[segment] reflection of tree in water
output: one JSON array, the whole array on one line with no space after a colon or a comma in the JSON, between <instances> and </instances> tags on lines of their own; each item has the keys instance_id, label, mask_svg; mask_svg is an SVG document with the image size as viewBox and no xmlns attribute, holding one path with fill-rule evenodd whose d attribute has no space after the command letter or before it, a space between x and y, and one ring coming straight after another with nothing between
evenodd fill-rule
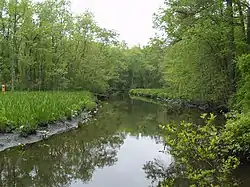
<instances>
[{"instance_id":1,"label":"reflection of tree in water","mask_svg":"<svg viewBox=\"0 0 250 187\"><path fill-rule=\"evenodd\" d=\"M118 133L114 134L102 129L98 126L92 124L87 128L78 133L74 131L65 135L57 136L44 142L41 142L32 146L22 153L17 150L19 149L14 149L10 151L6 151L0 154L0 186L4 187L15 186L39 186L66 186L76 179L86 182L90 180L95 169L113 165L117 161L116 154L125 137L124 134ZM96 131L98 127L100 131ZM98 132L102 132L99 135Z\"/></svg>"},{"instance_id":2,"label":"reflection of tree in water","mask_svg":"<svg viewBox=\"0 0 250 187\"><path fill-rule=\"evenodd\" d=\"M107 124L105 125L109 126L111 122L112 123L116 124L117 128L118 126L119 131L128 133L133 136L148 136L154 138L154 136L158 136L159 134L159 124L155 120L157 117L157 109L159 106L146 103L145 104L141 102L140 103L136 102L132 103L125 101L112 101L105 105L104 109L104 113L106 114L110 114L111 117L107 120ZM105 124L105 121L103 121L103 117L101 116L101 122ZM98 114L98 118L100 118L99 116Z\"/></svg>"},{"instance_id":3,"label":"reflection of tree in water","mask_svg":"<svg viewBox=\"0 0 250 187\"><path fill-rule=\"evenodd\" d=\"M170 184L168 183L166 183L165 179L173 179L174 181L173 187L189 187L190 185L188 179L187 181L184 175L183 177L183 168L182 168L178 165L177 165L173 162L168 166L165 165L164 161L157 159L153 160L155 161L149 161L144 165L143 170L145 171L147 178L151 180L153 182L151 183L156 183L158 187L162 186L166 186Z\"/></svg>"},{"instance_id":4,"label":"reflection of tree in water","mask_svg":"<svg viewBox=\"0 0 250 187\"><path fill-rule=\"evenodd\" d=\"M199 186L208 186L203 182L209 180L208 178L204 178L204 181L193 181L190 179L188 179L187 172L183 172L187 170L185 165L181 165L175 162L173 162L168 166L165 165L163 161L156 159L153 161L149 161L144 165L143 170L144 170L147 177L149 179L153 182L151 183L156 183L158 187L164 186L175 187L188 187L192 185ZM236 178L232 176L232 178L230 178L226 181L223 182L214 180L211 179L211 186L219 186L228 187L237 186L236 183ZM201 171L203 169L197 166L197 171ZM239 180L238 183L240 180L240 176L237 180ZM226 177L228 176L223 176Z\"/></svg>"},{"instance_id":5,"label":"reflection of tree in water","mask_svg":"<svg viewBox=\"0 0 250 187\"><path fill-rule=\"evenodd\" d=\"M145 106L149 103L148 106L157 106L157 109L156 109L158 118L157 119L158 122L162 123L162 120L166 120L163 122L168 123L172 123L172 122L176 123L180 122L184 120L185 121L192 122L198 124L203 124L204 122L200 117L203 112L200 110L196 108L190 108L186 106L178 104L179 103L167 103L169 102L164 103L160 101L158 101L154 99L150 99L143 97L132 97L136 102L143 101ZM223 115L217 115L217 117L215 121L215 123L220 125L224 123L225 119Z\"/></svg>"},{"instance_id":6,"label":"reflection of tree in water","mask_svg":"<svg viewBox=\"0 0 250 187\"><path fill-rule=\"evenodd\" d=\"M201 111L194 109L182 109L177 105L166 106L164 105L153 104L149 102L139 101L141 100L120 101L114 100L116 101L109 102L109 111L112 111L117 117L117 121L119 121L119 127L121 131L129 132L131 136L135 136L139 138L139 134L143 136L147 136L159 142L160 141L159 137L161 133L159 126L159 124L166 123L177 123L184 120L189 121L195 121L200 120Z\"/></svg>"},{"instance_id":7,"label":"reflection of tree in water","mask_svg":"<svg viewBox=\"0 0 250 187\"><path fill-rule=\"evenodd\" d=\"M163 161L157 160L153 160L155 161L150 161L145 164L143 168L145 172L148 179L152 180L152 183L158 183L158 186L176 186L187 187L192 184L196 184L197 186L203 186L204 183L202 181L198 184L194 181L187 180L190 169L191 168L187 169L187 166L175 162L175 161L168 166L165 165ZM191 122L197 124L204 124L204 121L199 116L203 113L199 110L184 108L175 108L175 106L166 106L162 107L159 113L158 118L152 120L159 121L159 117L165 121L161 124L178 124L182 121ZM207 169L200 167L202 164L195 161L193 162L197 164L194 164L193 168L199 173L200 169L204 170L205 173ZM219 185L228 186L232 186L233 181L227 181ZM218 181L211 179L215 184L217 184L221 181ZM219 118L218 122L223 121L223 118ZM204 182L210 180L210 179L205 179ZM192 154L188 156L192 158ZM179 160L182 158L176 159L174 160ZM195 171L194 175L197 173ZM160 142L162 142L160 138ZM163 135L165 134L160 134ZM213 177L216 178L218 177Z\"/></svg>"}]
</instances>

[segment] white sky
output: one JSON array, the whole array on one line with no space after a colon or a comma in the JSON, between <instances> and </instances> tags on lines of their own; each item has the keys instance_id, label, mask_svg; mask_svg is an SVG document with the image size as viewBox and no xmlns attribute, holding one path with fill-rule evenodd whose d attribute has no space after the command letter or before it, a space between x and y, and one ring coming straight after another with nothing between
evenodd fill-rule
<instances>
[{"instance_id":1,"label":"white sky","mask_svg":"<svg viewBox=\"0 0 250 187\"><path fill-rule=\"evenodd\" d=\"M163 4L164 0L71 0L72 4L72 11L77 14L83 12L87 9L94 13L96 22L97 21L100 26L109 29L113 29L117 31L120 35L120 39L124 40L130 46L139 44L144 45L148 42L149 38L154 36L154 31L152 27L152 19L153 13L157 11L159 7Z\"/></svg>"}]
</instances>

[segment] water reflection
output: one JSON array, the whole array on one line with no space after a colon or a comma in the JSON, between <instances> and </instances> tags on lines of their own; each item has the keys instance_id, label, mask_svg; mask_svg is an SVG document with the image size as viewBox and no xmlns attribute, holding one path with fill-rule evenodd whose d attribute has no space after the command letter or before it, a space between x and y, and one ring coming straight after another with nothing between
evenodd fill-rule
<instances>
[{"instance_id":1,"label":"water reflection","mask_svg":"<svg viewBox=\"0 0 250 187\"><path fill-rule=\"evenodd\" d=\"M161 149L161 145L155 143L152 139L148 137L138 136L139 142L135 136L128 135L120 149L117 155L118 161L114 166L96 170L93 176L93 180L89 183L86 184L79 180L75 181L72 187L100 187L105 186L109 187L113 186L126 187L131 186L146 187L150 185L151 181L147 179L145 174L142 168L146 161L155 158L159 158L163 159L167 163L171 163L171 157L157 151Z\"/></svg>"},{"instance_id":2,"label":"water reflection","mask_svg":"<svg viewBox=\"0 0 250 187\"><path fill-rule=\"evenodd\" d=\"M133 100L115 100L105 103L97 118L85 125L81 126L78 130L52 137L51 139L31 145L22 150L19 148L8 150L0 153L0 186L5 187L39 187L84 186L109 186L121 184L121 180L124 186L130 186L145 187L145 184L150 184L151 181L145 180L145 174L142 168L145 163L161 155L168 165L170 162L170 156L159 152L162 147L161 131L158 126L160 123L173 122L184 120L188 120L195 121L200 114L198 110L182 110L177 113L171 112L164 106Z\"/></svg>"},{"instance_id":3,"label":"water reflection","mask_svg":"<svg viewBox=\"0 0 250 187\"><path fill-rule=\"evenodd\" d=\"M144 165L143 169L144 169L148 179L152 180L153 182L157 182L157 186L160 187L164 186L179 187L200 186L216 186L230 187L234 186L245 187L249 186L249 167L244 169L240 168L239 169L236 174L231 176L224 181L215 180L217 177L217 172L213 178L214 179L208 178L204 178L203 180L197 181L195 182L187 178L189 177L187 171L186 165L181 165L174 162L173 161L170 165L166 165L166 163L159 159L155 159L151 161L149 161ZM203 171L201 170L205 169L198 166L195 169L195 171ZM206 182L210 181L211 179L211 181L210 185L207 184ZM220 176L223 177L229 177L227 176Z\"/></svg>"},{"instance_id":4,"label":"water reflection","mask_svg":"<svg viewBox=\"0 0 250 187\"><path fill-rule=\"evenodd\" d=\"M125 137L122 133L116 135L101 137L98 139L93 139L87 130L82 136L75 136L74 132L67 134L67 136L56 137L48 141L42 143L36 144L22 152L16 149L1 154L0 163L1 161L1 175L0 186L64 186L74 180L79 179L83 181L89 181L92 177L92 175L96 167L101 168L105 166L110 166L117 162L117 152Z\"/></svg>"}]
</instances>

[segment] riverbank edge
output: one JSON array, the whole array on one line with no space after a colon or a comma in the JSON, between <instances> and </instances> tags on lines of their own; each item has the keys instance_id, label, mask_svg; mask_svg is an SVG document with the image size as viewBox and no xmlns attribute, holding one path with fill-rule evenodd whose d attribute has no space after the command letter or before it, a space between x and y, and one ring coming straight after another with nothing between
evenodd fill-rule
<instances>
[{"instance_id":1,"label":"riverbank edge","mask_svg":"<svg viewBox=\"0 0 250 187\"><path fill-rule=\"evenodd\" d=\"M21 136L19 132L15 131L10 133L0 133L0 152L1 152L10 148L13 148L19 146L23 146L32 144L49 138L55 135L61 134L72 130L77 129L82 125L86 123L94 117L97 113L101 106L101 101L96 101L96 106L94 109L90 110L83 110L79 115L75 117L70 120L58 120L54 122L49 124L45 127L40 127L36 129L36 133L30 134L25 137Z\"/></svg>"},{"instance_id":2,"label":"riverbank edge","mask_svg":"<svg viewBox=\"0 0 250 187\"><path fill-rule=\"evenodd\" d=\"M198 101L185 99L173 98L166 96L160 96L162 95L158 93L154 93L154 89L152 89L152 93L147 93L143 92L143 89L132 89L128 91L130 96L142 97L158 101L164 103L170 103L175 105L179 105L182 107L193 108L197 108L205 112L221 112L225 113L229 112L229 108L227 106L223 105L219 105L219 104L206 101Z\"/></svg>"}]
</instances>

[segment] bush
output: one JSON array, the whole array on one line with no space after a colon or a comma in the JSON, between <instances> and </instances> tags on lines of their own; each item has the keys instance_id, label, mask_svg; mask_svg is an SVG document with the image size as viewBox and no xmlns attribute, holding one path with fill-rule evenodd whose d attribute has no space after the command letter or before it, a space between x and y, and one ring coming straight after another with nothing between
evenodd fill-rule
<instances>
[{"instance_id":1,"label":"bush","mask_svg":"<svg viewBox=\"0 0 250 187\"><path fill-rule=\"evenodd\" d=\"M240 75L241 75L240 80L238 83L238 88L236 96L235 94L235 99L234 104L235 104L237 108L243 109L245 111L249 111L250 109L250 70L250 54L246 55L242 55L238 60L237 65Z\"/></svg>"},{"instance_id":2,"label":"bush","mask_svg":"<svg viewBox=\"0 0 250 187\"><path fill-rule=\"evenodd\" d=\"M238 155L241 159L248 160L250 159L250 113L248 112L249 113L235 114L234 114L233 118L232 118L227 121L225 129L226 129L225 137L228 139L233 146L233 154L234 154Z\"/></svg>"},{"instance_id":3,"label":"bush","mask_svg":"<svg viewBox=\"0 0 250 187\"><path fill-rule=\"evenodd\" d=\"M190 186L228 186L228 183L231 177L231 173L239 164L239 159L235 156L229 154L234 149L235 145L230 139L232 132L225 128L220 129L215 126L214 123L215 116L212 114L209 116L205 114L201 117L204 118L206 123L204 126L200 126L190 123L183 122L177 125L169 125L161 126L165 133L165 142L169 147L168 151L174 158L174 162L170 169L172 170L164 180L164 184L168 186L174 186L179 180L187 180ZM181 168L182 172L173 172L177 168Z\"/></svg>"}]
</instances>

